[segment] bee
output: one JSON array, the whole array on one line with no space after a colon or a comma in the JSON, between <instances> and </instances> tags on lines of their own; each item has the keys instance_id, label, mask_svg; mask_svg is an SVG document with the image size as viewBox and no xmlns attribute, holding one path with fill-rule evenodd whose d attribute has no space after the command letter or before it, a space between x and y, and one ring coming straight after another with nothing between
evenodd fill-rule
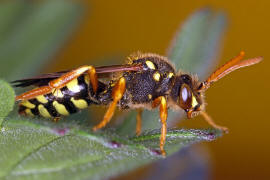
<instances>
[{"instance_id":1,"label":"bee","mask_svg":"<svg viewBox=\"0 0 270 180\"><path fill-rule=\"evenodd\" d=\"M92 104L104 106L109 106L102 121L93 127L93 131L99 130L107 125L110 121L117 107L121 109L136 109L138 112L136 119L136 133L138 136L141 132L141 116L143 109L153 109L159 107L161 127L160 146L161 155L165 155L164 145L166 137L167 127L166 122L169 108L177 110L185 110L188 119L200 114L214 128L224 131L228 131L227 128L216 124L206 112L204 96L205 92L212 84L231 72L237 69L258 63L262 60L262 56L241 61L245 53L242 52L212 73L205 81L199 82L197 76L185 73L181 70L176 71L172 63L165 57L156 54L146 53L147 54L137 53L132 55L127 58L128 62L124 65L117 65L97 67L85 65L72 70L46 74L31 78L12 81L16 87L26 87L32 85L37 86L36 88L17 96L15 101L20 101L19 106L19 114L34 116L41 116L47 118L52 118L57 122L61 116L66 116L86 108Z\"/></svg>"}]
</instances>

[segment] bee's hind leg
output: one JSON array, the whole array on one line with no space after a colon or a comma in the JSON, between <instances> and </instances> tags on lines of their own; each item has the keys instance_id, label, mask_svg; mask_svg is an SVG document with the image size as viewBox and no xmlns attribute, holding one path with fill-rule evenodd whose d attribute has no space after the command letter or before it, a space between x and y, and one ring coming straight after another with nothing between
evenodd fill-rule
<instances>
[{"instance_id":1,"label":"bee's hind leg","mask_svg":"<svg viewBox=\"0 0 270 180\"><path fill-rule=\"evenodd\" d=\"M93 66L85 65L86 66L82 66L69 72L68 72L60 77L49 82L49 85L50 87L58 89L64 87L66 84L74 79L75 79L84 73L87 72L88 75L90 79L90 82L93 88L94 92L96 92L98 87L98 81L96 71L94 67Z\"/></svg>"},{"instance_id":2,"label":"bee's hind leg","mask_svg":"<svg viewBox=\"0 0 270 180\"><path fill-rule=\"evenodd\" d=\"M88 75L90 79L90 82L93 88L93 91L96 92L98 87L98 81L96 71L94 67L92 66L85 65L66 73L60 77L49 82L50 83L46 86L39 87L37 88L16 96L16 101L23 100L27 100L35 97L41 95L47 94L51 92L55 92L59 89L65 86L66 84L75 79L84 73L87 72Z\"/></svg>"},{"instance_id":3,"label":"bee's hind leg","mask_svg":"<svg viewBox=\"0 0 270 180\"><path fill-rule=\"evenodd\" d=\"M62 117L55 117L51 120L53 120L53 122L57 123L61 118Z\"/></svg>"}]
</instances>

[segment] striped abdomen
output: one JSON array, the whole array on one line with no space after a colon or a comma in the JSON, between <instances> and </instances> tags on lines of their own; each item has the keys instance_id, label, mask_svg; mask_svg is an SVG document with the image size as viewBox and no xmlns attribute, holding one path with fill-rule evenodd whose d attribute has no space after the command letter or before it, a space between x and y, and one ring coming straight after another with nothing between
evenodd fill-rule
<instances>
[{"instance_id":1,"label":"striped abdomen","mask_svg":"<svg viewBox=\"0 0 270 180\"><path fill-rule=\"evenodd\" d=\"M89 85L89 79L87 75L83 75L73 80L67 84L67 85L60 89L54 89L50 94L41 95L29 100L23 100L19 105L19 113L22 114L34 116L42 116L47 118L54 117L66 116L70 114L75 113L82 109L87 108L90 104L95 103L93 100L90 100L90 96L92 89Z\"/></svg>"}]
</instances>

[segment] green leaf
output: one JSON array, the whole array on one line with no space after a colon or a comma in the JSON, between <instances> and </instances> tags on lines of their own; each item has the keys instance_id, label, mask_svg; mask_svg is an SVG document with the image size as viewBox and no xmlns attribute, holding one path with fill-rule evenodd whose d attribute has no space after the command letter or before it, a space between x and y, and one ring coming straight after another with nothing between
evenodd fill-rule
<instances>
[{"instance_id":1,"label":"green leaf","mask_svg":"<svg viewBox=\"0 0 270 180\"><path fill-rule=\"evenodd\" d=\"M110 131L95 133L78 128L59 127L55 128L55 124L47 122L47 126L43 126L40 119L28 120L24 118L16 117L12 117L2 125L6 130L1 132L0 137L0 152L1 156L0 161L0 176L9 179L102 179L107 178L132 169L150 162L164 158L158 153L160 130L155 130L146 133L138 137L132 137L120 136ZM208 130L169 130L167 135L166 148L168 155L173 153L186 146L196 142L213 140L220 135L220 132Z\"/></svg>"},{"instance_id":2,"label":"green leaf","mask_svg":"<svg viewBox=\"0 0 270 180\"><path fill-rule=\"evenodd\" d=\"M0 28L0 47L0 56L1 62L0 73L0 77L4 77L12 80L23 77L26 77L36 72L39 72L41 67L43 67L45 63L59 47L74 28L76 23L78 23L78 18L81 14L81 9L79 5L73 1L67 0L49 0L36 2L30 1L20 1L12 1L5 3L0 3L0 10L7 8L4 12L0 12L0 19L6 19L1 23L7 27Z\"/></svg>"},{"instance_id":3,"label":"green leaf","mask_svg":"<svg viewBox=\"0 0 270 180\"><path fill-rule=\"evenodd\" d=\"M14 91L10 85L4 81L2 80L0 80L0 125L1 125L3 120L13 108L14 104L15 95Z\"/></svg>"}]
</instances>

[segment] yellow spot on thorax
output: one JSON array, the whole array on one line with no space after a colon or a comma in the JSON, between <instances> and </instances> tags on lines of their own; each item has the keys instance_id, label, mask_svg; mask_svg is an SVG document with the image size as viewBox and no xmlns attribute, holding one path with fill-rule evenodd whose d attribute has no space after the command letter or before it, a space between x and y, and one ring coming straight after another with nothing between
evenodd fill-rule
<instances>
[{"instance_id":1,"label":"yellow spot on thorax","mask_svg":"<svg viewBox=\"0 0 270 180\"><path fill-rule=\"evenodd\" d=\"M71 99L71 101L76 107L76 108L80 109L84 109L88 107L88 105L86 101L82 99L75 100L73 96Z\"/></svg>"},{"instance_id":2,"label":"yellow spot on thorax","mask_svg":"<svg viewBox=\"0 0 270 180\"><path fill-rule=\"evenodd\" d=\"M55 102L54 100L53 105L58 113L62 115L66 115L65 116L69 115L69 113L64 105L59 103L56 101Z\"/></svg>"},{"instance_id":3,"label":"yellow spot on thorax","mask_svg":"<svg viewBox=\"0 0 270 180\"><path fill-rule=\"evenodd\" d=\"M26 110L25 108L25 113L30 116L34 116L34 115L31 110L27 108Z\"/></svg>"},{"instance_id":4,"label":"yellow spot on thorax","mask_svg":"<svg viewBox=\"0 0 270 180\"><path fill-rule=\"evenodd\" d=\"M174 73L170 72L168 75L168 78L172 78L170 77L174 76Z\"/></svg>"},{"instance_id":5,"label":"yellow spot on thorax","mask_svg":"<svg viewBox=\"0 0 270 180\"><path fill-rule=\"evenodd\" d=\"M150 94L148 94L148 98L151 99L152 99L152 95Z\"/></svg>"},{"instance_id":6,"label":"yellow spot on thorax","mask_svg":"<svg viewBox=\"0 0 270 180\"><path fill-rule=\"evenodd\" d=\"M61 98L65 97L64 96L61 90L59 89L54 89L53 88L52 93L55 97Z\"/></svg>"},{"instance_id":7,"label":"yellow spot on thorax","mask_svg":"<svg viewBox=\"0 0 270 180\"><path fill-rule=\"evenodd\" d=\"M79 92L80 92L80 88L78 84L78 79L77 78L73 80L68 83L66 84L68 85L66 85L69 90L76 93Z\"/></svg>"},{"instance_id":8,"label":"yellow spot on thorax","mask_svg":"<svg viewBox=\"0 0 270 180\"><path fill-rule=\"evenodd\" d=\"M40 115L46 118L50 118L51 116L47 109L41 104L37 106L39 107L38 108Z\"/></svg>"},{"instance_id":9,"label":"yellow spot on thorax","mask_svg":"<svg viewBox=\"0 0 270 180\"><path fill-rule=\"evenodd\" d=\"M156 81L159 81L160 79L160 73L159 72L155 72L153 75L153 79Z\"/></svg>"},{"instance_id":10,"label":"yellow spot on thorax","mask_svg":"<svg viewBox=\"0 0 270 180\"><path fill-rule=\"evenodd\" d=\"M198 103L194 95L192 95L192 108L196 107L198 104Z\"/></svg>"},{"instance_id":11,"label":"yellow spot on thorax","mask_svg":"<svg viewBox=\"0 0 270 180\"><path fill-rule=\"evenodd\" d=\"M154 64L150 61L147 61L145 62L147 66L151 69L155 70L156 69Z\"/></svg>"},{"instance_id":12,"label":"yellow spot on thorax","mask_svg":"<svg viewBox=\"0 0 270 180\"><path fill-rule=\"evenodd\" d=\"M44 95L40 95L35 98L39 101L39 102L44 104L48 103L48 101L45 97Z\"/></svg>"},{"instance_id":13,"label":"yellow spot on thorax","mask_svg":"<svg viewBox=\"0 0 270 180\"><path fill-rule=\"evenodd\" d=\"M26 100L23 101L19 104L28 108L33 109L35 108L35 105L29 102L30 101Z\"/></svg>"}]
</instances>

